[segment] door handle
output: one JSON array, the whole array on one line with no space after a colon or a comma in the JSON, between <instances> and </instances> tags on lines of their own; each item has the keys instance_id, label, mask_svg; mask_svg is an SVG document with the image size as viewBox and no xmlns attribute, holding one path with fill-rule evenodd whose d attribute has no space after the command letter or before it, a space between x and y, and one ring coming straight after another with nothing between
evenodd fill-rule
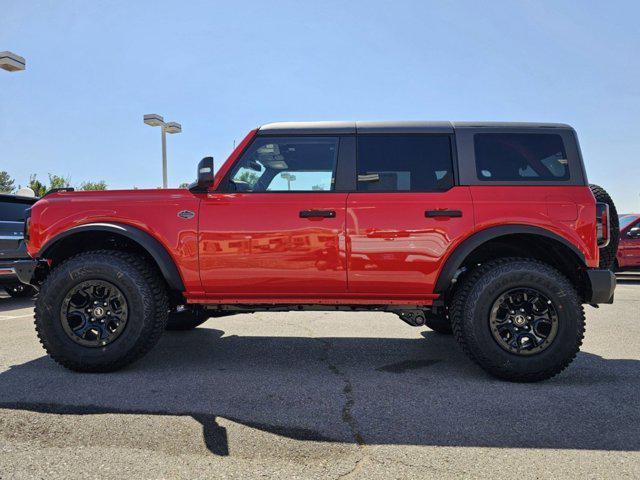
<instances>
[{"instance_id":1,"label":"door handle","mask_svg":"<svg viewBox=\"0 0 640 480\"><path fill-rule=\"evenodd\" d=\"M299 212L300 218L335 218L337 213L333 210L303 210Z\"/></svg>"},{"instance_id":2,"label":"door handle","mask_svg":"<svg viewBox=\"0 0 640 480\"><path fill-rule=\"evenodd\" d=\"M425 217L429 218L442 217L450 218L455 217L462 217L462 210L425 210Z\"/></svg>"}]
</instances>

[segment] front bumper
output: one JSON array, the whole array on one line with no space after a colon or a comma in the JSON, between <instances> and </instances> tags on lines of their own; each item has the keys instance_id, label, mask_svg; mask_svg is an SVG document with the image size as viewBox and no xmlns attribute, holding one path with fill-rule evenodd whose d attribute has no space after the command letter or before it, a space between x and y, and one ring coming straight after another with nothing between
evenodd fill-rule
<instances>
[{"instance_id":1,"label":"front bumper","mask_svg":"<svg viewBox=\"0 0 640 480\"><path fill-rule=\"evenodd\" d=\"M605 303L609 304L613 303L614 293L616 286L616 278L613 272L607 269L588 269L587 273L590 285L590 298L586 298L586 303L593 304Z\"/></svg>"},{"instance_id":2,"label":"front bumper","mask_svg":"<svg viewBox=\"0 0 640 480\"><path fill-rule=\"evenodd\" d=\"M34 275L35 269L40 265L38 261L31 259L19 259L15 260L0 260L0 284L9 284L21 282L21 283L30 284Z\"/></svg>"}]
</instances>

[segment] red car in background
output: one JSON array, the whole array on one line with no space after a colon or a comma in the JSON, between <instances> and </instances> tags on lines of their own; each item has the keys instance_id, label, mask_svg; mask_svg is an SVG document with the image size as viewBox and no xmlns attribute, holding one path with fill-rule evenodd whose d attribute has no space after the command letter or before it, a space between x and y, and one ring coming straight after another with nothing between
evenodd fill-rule
<instances>
[{"instance_id":1,"label":"red car in background","mask_svg":"<svg viewBox=\"0 0 640 480\"><path fill-rule=\"evenodd\" d=\"M627 214L619 216L620 230L620 238L615 267L616 271L633 270L640 269L640 214Z\"/></svg>"}]
</instances>

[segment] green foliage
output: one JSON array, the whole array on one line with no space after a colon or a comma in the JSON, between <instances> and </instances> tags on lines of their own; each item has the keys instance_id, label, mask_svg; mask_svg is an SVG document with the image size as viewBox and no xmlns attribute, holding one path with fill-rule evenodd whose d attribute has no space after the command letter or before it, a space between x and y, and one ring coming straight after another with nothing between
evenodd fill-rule
<instances>
[{"instance_id":1,"label":"green foliage","mask_svg":"<svg viewBox=\"0 0 640 480\"><path fill-rule=\"evenodd\" d=\"M41 197L45 195L49 191L55 188L63 188L70 187L70 177L64 177L52 174L48 174L49 180L49 185L48 187L38 179L36 174L31 174L28 185L34 192L36 196Z\"/></svg>"},{"instance_id":2,"label":"green foliage","mask_svg":"<svg viewBox=\"0 0 640 480\"><path fill-rule=\"evenodd\" d=\"M101 181L93 182L89 181L87 182L83 182L81 185L80 189L84 191L88 191L107 190L107 185L105 181L103 180L99 180Z\"/></svg>"},{"instance_id":3,"label":"green foliage","mask_svg":"<svg viewBox=\"0 0 640 480\"><path fill-rule=\"evenodd\" d=\"M14 188L14 181L6 171L0 171L0 193L9 193L13 192Z\"/></svg>"},{"instance_id":4,"label":"green foliage","mask_svg":"<svg viewBox=\"0 0 640 480\"><path fill-rule=\"evenodd\" d=\"M49 180L50 185L48 190L59 188L65 188L70 187L70 177L64 177L52 174L48 174Z\"/></svg>"},{"instance_id":5,"label":"green foliage","mask_svg":"<svg viewBox=\"0 0 640 480\"><path fill-rule=\"evenodd\" d=\"M45 195L47 188L44 184L37 179L37 175L33 173L30 177L28 186L32 189L37 197L41 197Z\"/></svg>"},{"instance_id":6,"label":"green foliage","mask_svg":"<svg viewBox=\"0 0 640 480\"><path fill-rule=\"evenodd\" d=\"M237 180L245 182L251 186L253 187L257 181L259 177L258 176L255 172L249 171L244 171L243 173L239 175L236 179Z\"/></svg>"},{"instance_id":7,"label":"green foliage","mask_svg":"<svg viewBox=\"0 0 640 480\"><path fill-rule=\"evenodd\" d=\"M185 189L189 187L189 183L185 182L184 182L180 184L178 188L185 188Z\"/></svg>"}]
</instances>

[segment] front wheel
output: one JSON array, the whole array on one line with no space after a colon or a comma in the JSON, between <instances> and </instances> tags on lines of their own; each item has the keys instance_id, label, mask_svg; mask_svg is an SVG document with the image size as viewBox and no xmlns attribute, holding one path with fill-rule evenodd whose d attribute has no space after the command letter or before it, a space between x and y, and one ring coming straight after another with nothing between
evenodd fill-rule
<instances>
[{"instance_id":1,"label":"front wheel","mask_svg":"<svg viewBox=\"0 0 640 480\"><path fill-rule=\"evenodd\" d=\"M549 265L529 259L509 258L491 261L479 267L468 276L454 295L451 314L453 330L456 339L466 354L490 374L506 380L522 382L533 382L551 378L566 368L575 357L581 345L585 329L584 311L575 289L568 279Z\"/></svg>"},{"instance_id":2,"label":"front wheel","mask_svg":"<svg viewBox=\"0 0 640 480\"><path fill-rule=\"evenodd\" d=\"M166 291L157 271L142 258L130 253L103 250L83 253L69 259L53 269L42 285L35 307L35 323L38 336L45 349L52 359L69 369L82 372L105 372L117 370L142 357L157 343L165 327L169 308Z\"/></svg>"}]
</instances>

